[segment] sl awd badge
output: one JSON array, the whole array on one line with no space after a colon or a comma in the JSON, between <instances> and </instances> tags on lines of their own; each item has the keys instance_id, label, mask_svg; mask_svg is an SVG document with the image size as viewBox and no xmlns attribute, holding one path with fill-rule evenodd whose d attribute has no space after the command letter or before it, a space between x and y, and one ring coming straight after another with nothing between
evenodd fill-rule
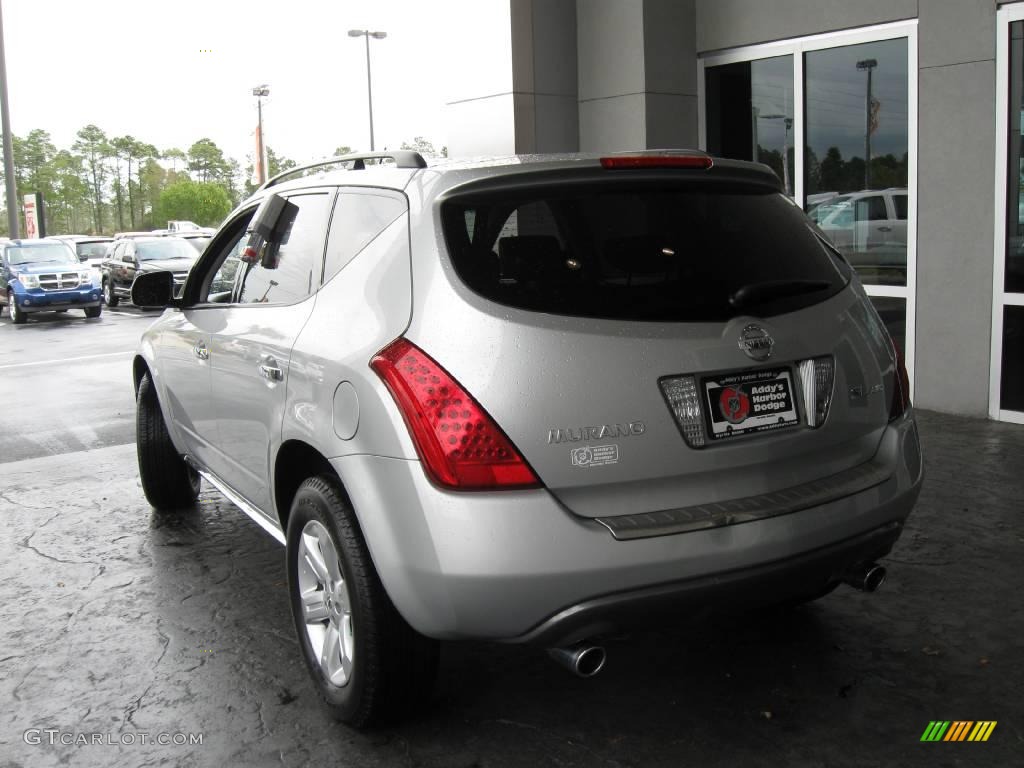
<instances>
[{"instance_id":1,"label":"sl awd badge","mask_svg":"<svg viewBox=\"0 0 1024 768\"><path fill-rule=\"evenodd\" d=\"M750 358L756 361L765 361L771 356L772 348L775 342L772 336L761 326L757 324L748 324L742 330L738 342L739 348Z\"/></svg>"}]
</instances>

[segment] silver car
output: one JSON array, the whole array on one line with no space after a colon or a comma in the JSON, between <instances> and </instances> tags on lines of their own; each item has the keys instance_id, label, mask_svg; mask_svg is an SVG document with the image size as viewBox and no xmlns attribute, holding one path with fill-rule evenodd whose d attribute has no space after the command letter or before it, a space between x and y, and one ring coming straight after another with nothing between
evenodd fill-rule
<instances>
[{"instance_id":1,"label":"silver car","mask_svg":"<svg viewBox=\"0 0 1024 768\"><path fill-rule=\"evenodd\" d=\"M642 622L666 621L688 610L813 600L844 582L872 592L886 575L878 562L894 545L922 485L922 462L904 362L848 264L788 197L767 167L683 152L518 157L430 167L414 152L350 156L274 178L226 219L175 298L170 273L139 275L131 293L136 305L169 307L144 335L134 364L140 476L151 505L171 511L194 503L205 478L287 548L287 578L299 644L318 691L335 717L356 727L400 715L428 695L437 664L437 640L469 638L528 643L545 649L575 673L589 677L605 664L599 637Z\"/></svg>"}]
</instances>

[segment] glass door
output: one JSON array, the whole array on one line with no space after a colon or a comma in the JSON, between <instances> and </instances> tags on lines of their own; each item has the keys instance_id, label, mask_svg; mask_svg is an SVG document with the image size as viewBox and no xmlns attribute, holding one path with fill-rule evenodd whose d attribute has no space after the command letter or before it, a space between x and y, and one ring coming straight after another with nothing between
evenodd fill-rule
<instances>
[{"instance_id":1,"label":"glass door","mask_svg":"<svg viewBox=\"0 0 1024 768\"><path fill-rule=\"evenodd\" d=\"M789 193L854 266L869 296L906 358L913 384L916 241L916 22L900 23L760 45L706 56L700 59L699 98L702 148L716 155L763 162L774 169Z\"/></svg>"},{"instance_id":2,"label":"glass door","mask_svg":"<svg viewBox=\"0 0 1024 768\"><path fill-rule=\"evenodd\" d=\"M1012 6L999 11L997 50L997 128L995 252L993 298L992 368L990 380L990 416L1003 420L1024 423L1024 139L1024 17L1024 7Z\"/></svg>"}]
</instances>

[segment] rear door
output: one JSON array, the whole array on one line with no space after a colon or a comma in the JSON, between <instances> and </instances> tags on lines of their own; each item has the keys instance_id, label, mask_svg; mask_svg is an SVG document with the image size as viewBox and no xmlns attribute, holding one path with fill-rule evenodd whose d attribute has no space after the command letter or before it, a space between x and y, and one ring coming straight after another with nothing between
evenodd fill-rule
<instances>
[{"instance_id":1,"label":"rear door","mask_svg":"<svg viewBox=\"0 0 1024 768\"><path fill-rule=\"evenodd\" d=\"M280 438L293 344L312 311L322 275L327 226L334 197L334 189L316 189L286 196L298 209L289 231L281 242L277 263L272 269L257 263L238 262L232 304L220 313L221 321L211 337L212 394L217 413L220 455L215 471L233 488L262 511L271 511L270 478L270 446Z\"/></svg>"},{"instance_id":2,"label":"rear door","mask_svg":"<svg viewBox=\"0 0 1024 768\"><path fill-rule=\"evenodd\" d=\"M668 173L658 181L624 172L608 178L556 180L537 186L463 192L442 204L445 241L456 271L445 270L458 300L442 289L420 294L409 336L453 375L495 419L545 484L571 510L585 517L647 512L777 491L831 475L870 460L888 419L884 376L893 374L884 335L859 289L849 285L853 272L816 232L799 209L779 192ZM818 405L828 402L827 414L818 416Z\"/></svg>"}]
</instances>

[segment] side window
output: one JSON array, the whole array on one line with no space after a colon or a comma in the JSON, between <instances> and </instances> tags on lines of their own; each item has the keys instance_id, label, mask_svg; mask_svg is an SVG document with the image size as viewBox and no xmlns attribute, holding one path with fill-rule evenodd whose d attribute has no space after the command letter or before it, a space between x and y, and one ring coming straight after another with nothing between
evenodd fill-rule
<instances>
[{"instance_id":1,"label":"side window","mask_svg":"<svg viewBox=\"0 0 1024 768\"><path fill-rule=\"evenodd\" d=\"M406 212L406 202L397 198L383 195L349 192L342 190L336 201L331 222L324 267L324 282L330 279L346 265L387 227Z\"/></svg>"},{"instance_id":2,"label":"side window","mask_svg":"<svg viewBox=\"0 0 1024 768\"><path fill-rule=\"evenodd\" d=\"M880 195L874 195L867 198L868 206L868 218L873 221L886 220L889 218L886 207L884 197Z\"/></svg>"},{"instance_id":3,"label":"side window","mask_svg":"<svg viewBox=\"0 0 1024 768\"><path fill-rule=\"evenodd\" d=\"M119 260L121 256L123 251L124 241L116 243L115 244L109 257L113 260Z\"/></svg>"},{"instance_id":4,"label":"side window","mask_svg":"<svg viewBox=\"0 0 1024 768\"><path fill-rule=\"evenodd\" d=\"M907 220L908 198L907 194L893 194L893 200L895 207L897 220Z\"/></svg>"},{"instance_id":5,"label":"side window","mask_svg":"<svg viewBox=\"0 0 1024 768\"><path fill-rule=\"evenodd\" d=\"M238 268L244 270L236 285L236 302L243 304L292 304L312 295L319 286L322 273L323 257L329 207L331 195L324 193L290 195L287 200L298 209L287 231L281 235L276 266L272 268L263 267L260 263L242 263Z\"/></svg>"}]
</instances>

